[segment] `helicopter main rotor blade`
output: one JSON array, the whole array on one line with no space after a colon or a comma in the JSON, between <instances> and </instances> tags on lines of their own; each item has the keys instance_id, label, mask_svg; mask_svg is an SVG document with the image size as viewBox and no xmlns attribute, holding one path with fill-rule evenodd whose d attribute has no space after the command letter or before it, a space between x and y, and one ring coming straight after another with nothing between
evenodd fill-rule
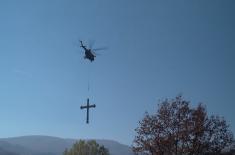
<instances>
[{"instance_id":1,"label":"helicopter main rotor blade","mask_svg":"<svg viewBox=\"0 0 235 155\"><path fill-rule=\"evenodd\" d=\"M96 56L100 56L102 54L97 53L93 51L92 50L92 54Z\"/></svg>"},{"instance_id":2,"label":"helicopter main rotor blade","mask_svg":"<svg viewBox=\"0 0 235 155\"><path fill-rule=\"evenodd\" d=\"M99 48L91 49L94 51L107 50L109 48L105 47L103 47Z\"/></svg>"}]
</instances>

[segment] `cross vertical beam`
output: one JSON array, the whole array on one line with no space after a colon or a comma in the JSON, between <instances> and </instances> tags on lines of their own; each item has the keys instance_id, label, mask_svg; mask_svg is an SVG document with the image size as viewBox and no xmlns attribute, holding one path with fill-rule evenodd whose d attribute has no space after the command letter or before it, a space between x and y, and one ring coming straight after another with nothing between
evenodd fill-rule
<instances>
[{"instance_id":1,"label":"cross vertical beam","mask_svg":"<svg viewBox=\"0 0 235 155\"><path fill-rule=\"evenodd\" d=\"M87 100L87 105L86 106L82 106L79 108L84 109L86 108L87 112L86 123L89 124L89 110L90 108L94 108L97 106L95 104L91 105L90 106L89 99L88 97Z\"/></svg>"}]
</instances>

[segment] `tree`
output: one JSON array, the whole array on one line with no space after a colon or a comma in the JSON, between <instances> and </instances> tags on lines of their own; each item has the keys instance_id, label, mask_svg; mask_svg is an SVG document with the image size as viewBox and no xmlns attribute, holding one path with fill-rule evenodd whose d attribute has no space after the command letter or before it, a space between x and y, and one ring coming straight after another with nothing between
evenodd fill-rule
<instances>
[{"instance_id":1,"label":"tree","mask_svg":"<svg viewBox=\"0 0 235 155\"><path fill-rule=\"evenodd\" d=\"M142 121L139 122L139 126L140 127L136 128L137 135L134 140L133 147L133 151L136 153L141 153L149 155L164 155L168 154L173 155L183 154L192 155L196 155L208 153L220 153L223 149L231 144L233 139L233 136L224 118L217 116L213 115L209 117L207 114L205 106L203 104L199 104L196 108L192 108L189 106L190 102L185 100L184 100L182 96L178 96L174 99L170 100L166 99L158 105L158 109L156 113L152 115L146 113Z\"/></svg>"},{"instance_id":2,"label":"tree","mask_svg":"<svg viewBox=\"0 0 235 155\"><path fill-rule=\"evenodd\" d=\"M65 155L109 155L109 151L104 146L100 146L95 140L88 141L80 140L80 141L75 143L72 147L72 148L68 150L69 149L65 149L64 153L62 154Z\"/></svg>"}]
</instances>

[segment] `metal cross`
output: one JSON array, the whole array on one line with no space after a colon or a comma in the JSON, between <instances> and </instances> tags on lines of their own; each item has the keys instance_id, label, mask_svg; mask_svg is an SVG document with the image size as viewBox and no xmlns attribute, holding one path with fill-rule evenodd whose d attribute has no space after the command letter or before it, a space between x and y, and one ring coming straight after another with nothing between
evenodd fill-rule
<instances>
[{"instance_id":1,"label":"metal cross","mask_svg":"<svg viewBox=\"0 0 235 155\"><path fill-rule=\"evenodd\" d=\"M79 107L82 109L86 108L87 110L87 115L86 122L88 125L89 121L89 110L90 108L94 108L97 106L95 104L91 105L89 103L89 97L87 100L87 104L88 105Z\"/></svg>"}]
</instances>

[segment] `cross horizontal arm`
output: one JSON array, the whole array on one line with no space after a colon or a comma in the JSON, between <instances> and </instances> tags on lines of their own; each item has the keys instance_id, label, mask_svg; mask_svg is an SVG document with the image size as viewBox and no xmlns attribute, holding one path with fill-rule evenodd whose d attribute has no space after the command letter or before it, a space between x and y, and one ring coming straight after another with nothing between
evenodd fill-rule
<instances>
[{"instance_id":1,"label":"cross horizontal arm","mask_svg":"<svg viewBox=\"0 0 235 155\"><path fill-rule=\"evenodd\" d=\"M94 104L92 105L90 105L89 108L95 108L97 106Z\"/></svg>"},{"instance_id":2,"label":"cross horizontal arm","mask_svg":"<svg viewBox=\"0 0 235 155\"><path fill-rule=\"evenodd\" d=\"M87 107L87 106L81 106L80 109L88 108Z\"/></svg>"},{"instance_id":3,"label":"cross horizontal arm","mask_svg":"<svg viewBox=\"0 0 235 155\"><path fill-rule=\"evenodd\" d=\"M94 105L85 106L81 106L80 109L91 108L95 108L96 107L95 103Z\"/></svg>"}]
</instances>

